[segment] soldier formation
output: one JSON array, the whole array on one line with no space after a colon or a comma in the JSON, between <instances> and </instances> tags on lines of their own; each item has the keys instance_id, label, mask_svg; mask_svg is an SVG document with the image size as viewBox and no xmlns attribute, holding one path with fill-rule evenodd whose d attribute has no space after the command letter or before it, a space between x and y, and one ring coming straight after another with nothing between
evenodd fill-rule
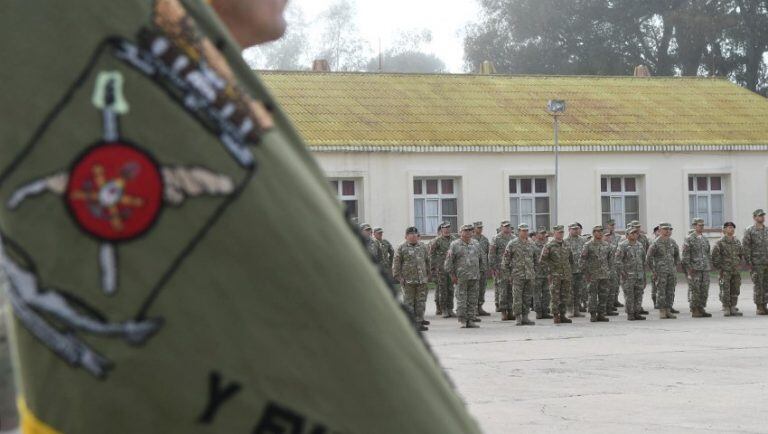
<instances>
[{"instance_id":1,"label":"soldier formation","mask_svg":"<svg viewBox=\"0 0 768 434\"><path fill-rule=\"evenodd\" d=\"M706 318L713 315L706 311L712 269L719 272L720 299L724 316L743 316L737 306L741 283L740 268L743 262L750 268L754 289L754 300L758 315L768 315L768 231L764 224L765 212L760 208L753 213L754 224L746 229L742 242L735 236L736 224L727 221L723 226L722 236L712 247L704 232L704 220L695 218L681 250L671 235L673 228L669 223L661 223L654 229L652 240L645 235L638 220L630 222L623 237L614 231L615 221L593 227L590 235L582 236L582 225L574 222L566 228L557 224L550 231L541 226L532 234L528 224L519 224L515 233L509 221L502 221L496 234L490 240L484 236L482 222L461 226L458 236L451 233L449 221L438 226L439 235L427 244L421 241L417 227L406 229L406 240L395 249L382 237L383 229L360 225L368 250L377 262L392 272L392 276L401 286L405 305L412 313L418 329L427 331L429 322L424 319L428 281L436 282L436 314L446 318L457 318L462 328L477 328L482 316L491 315L483 309L486 282L489 273L493 277L496 311L500 312L502 321L514 321L521 326L536 324L529 317L532 309L537 319L553 319L555 324L572 323L571 317L581 317L588 311L590 322L607 322L623 306L629 321L645 320L649 312L641 306L649 274L654 305L661 319L676 319L674 303L677 268L681 268L687 279L689 308L693 318ZM624 294L625 305L618 301L620 287Z\"/></svg>"}]
</instances>

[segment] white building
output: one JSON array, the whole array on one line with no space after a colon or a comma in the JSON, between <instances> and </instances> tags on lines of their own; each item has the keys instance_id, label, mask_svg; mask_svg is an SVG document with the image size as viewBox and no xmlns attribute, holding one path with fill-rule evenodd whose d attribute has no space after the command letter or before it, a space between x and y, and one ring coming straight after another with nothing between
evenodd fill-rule
<instances>
[{"instance_id":1,"label":"white building","mask_svg":"<svg viewBox=\"0 0 768 434\"><path fill-rule=\"evenodd\" d=\"M377 74L355 73L263 72L263 78L307 142L338 194L356 213L360 221L384 227L390 239L399 239L407 225L417 225L425 235L434 235L438 221L451 220L455 226L479 220L485 221L488 234L504 219L551 228L556 210L558 223L581 222L586 228L614 217L619 228L632 219L639 219L646 229L666 220L674 225L676 239L682 240L693 217L704 218L714 237L724 221L733 220L740 231L751 222L754 208L768 208L768 109L767 99L721 79L691 78ZM567 100L567 112L560 117L559 202L556 196L553 118L545 109L549 99Z\"/></svg>"}]
</instances>

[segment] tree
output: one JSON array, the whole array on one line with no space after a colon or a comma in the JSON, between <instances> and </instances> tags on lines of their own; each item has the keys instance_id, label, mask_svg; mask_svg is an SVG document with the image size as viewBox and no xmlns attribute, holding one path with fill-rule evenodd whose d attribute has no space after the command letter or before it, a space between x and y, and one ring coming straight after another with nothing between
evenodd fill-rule
<instances>
[{"instance_id":1,"label":"tree","mask_svg":"<svg viewBox=\"0 0 768 434\"><path fill-rule=\"evenodd\" d=\"M381 58L376 56L367 61L366 72L392 72L415 73L439 73L446 72L446 65L441 59L434 55L426 52L425 46L433 40L430 30L424 29L422 30L409 30L400 33L396 39L393 47L381 53Z\"/></svg>"},{"instance_id":2,"label":"tree","mask_svg":"<svg viewBox=\"0 0 768 434\"><path fill-rule=\"evenodd\" d=\"M311 63L308 58L309 48L308 27L303 12L296 2L289 2L285 14L288 25L285 35L277 41L245 49L243 55L247 63L254 69L289 70L298 70L307 69Z\"/></svg>"},{"instance_id":3,"label":"tree","mask_svg":"<svg viewBox=\"0 0 768 434\"><path fill-rule=\"evenodd\" d=\"M321 48L316 58L326 59L332 71L353 71L362 70L366 64L367 54L370 51L360 35L355 22L355 3L351 0L338 0L320 15L320 25L322 29L321 38Z\"/></svg>"}]
</instances>

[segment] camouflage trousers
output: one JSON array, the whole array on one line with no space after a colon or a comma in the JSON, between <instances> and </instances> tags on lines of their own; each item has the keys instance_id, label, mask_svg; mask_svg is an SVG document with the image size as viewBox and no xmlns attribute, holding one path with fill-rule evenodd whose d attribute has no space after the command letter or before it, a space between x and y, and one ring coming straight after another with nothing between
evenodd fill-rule
<instances>
[{"instance_id":1,"label":"camouflage trousers","mask_svg":"<svg viewBox=\"0 0 768 434\"><path fill-rule=\"evenodd\" d=\"M476 301L478 297L477 293L478 289L478 279L464 279L460 278L455 286L455 290L457 309L456 314L460 322L463 323L474 320L476 318L477 308Z\"/></svg>"},{"instance_id":2,"label":"camouflage trousers","mask_svg":"<svg viewBox=\"0 0 768 434\"><path fill-rule=\"evenodd\" d=\"M706 308L710 283L709 271L694 270L690 272L691 278L688 282L688 301L691 309L700 308Z\"/></svg>"},{"instance_id":3,"label":"camouflage trousers","mask_svg":"<svg viewBox=\"0 0 768 434\"><path fill-rule=\"evenodd\" d=\"M551 311L553 315L557 315L566 314L566 304L569 299L569 294L571 290L571 280L562 276L551 276L549 283L549 288L551 300Z\"/></svg>"},{"instance_id":4,"label":"camouflage trousers","mask_svg":"<svg viewBox=\"0 0 768 434\"><path fill-rule=\"evenodd\" d=\"M499 298L499 307L500 311L507 310L512 310L514 301L513 282L509 274L505 273L500 273L499 276L500 291Z\"/></svg>"},{"instance_id":5,"label":"camouflage trousers","mask_svg":"<svg viewBox=\"0 0 768 434\"><path fill-rule=\"evenodd\" d=\"M533 293L533 308L536 313L541 314L550 314L550 303L551 299L548 287L547 278L538 277L534 280Z\"/></svg>"},{"instance_id":6,"label":"camouflage trousers","mask_svg":"<svg viewBox=\"0 0 768 434\"><path fill-rule=\"evenodd\" d=\"M741 274L737 271L721 271L719 279L719 289L720 287L719 297L723 307L731 308L737 306L741 283Z\"/></svg>"},{"instance_id":7,"label":"camouflage trousers","mask_svg":"<svg viewBox=\"0 0 768 434\"><path fill-rule=\"evenodd\" d=\"M583 273L573 273L572 275L570 295L570 308L574 309L574 313L578 311L581 304L583 295L586 291Z\"/></svg>"},{"instance_id":8,"label":"camouflage trousers","mask_svg":"<svg viewBox=\"0 0 768 434\"><path fill-rule=\"evenodd\" d=\"M404 283L401 287L403 294L403 302L407 310L411 312L413 318L417 325L423 321L426 307L427 284L409 283Z\"/></svg>"},{"instance_id":9,"label":"camouflage trousers","mask_svg":"<svg viewBox=\"0 0 768 434\"><path fill-rule=\"evenodd\" d=\"M754 294L753 298L756 305L762 305L768 303L768 264L753 264L751 272L751 277L754 284Z\"/></svg>"},{"instance_id":10,"label":"camouflage trousers","mask_svg":"<svg viewBox=\"0 0 768 434\"><path fill-rule=\"evenodd\" d=\"M652 293L651 295L654 302L654 308L658 310L659 307L657 299L657 286L656 277L652 275L651 277L651 281Z\"/></svg>"},{"instance_id":11,"label":"camouflage trousers","mask_svg":"<svg viewBox=\"0 0 768 434\"><path fill-rule=\"evenodd\" d=\"M480 278L478 284L478 308L481 308L483 306L485 299L485 293L487 285L487 276L486 271L480 271Z\"/></svg>"},{"instance_id":12,"label":"camouflage trousers","mask_svg":"<svg viewBox=\"0 0 768 434\"><path fill-rule=\"evenodd\" d=\"M610 310L614 310L614 305L619 302L620 282L618 272L614 270L612 270L609 276L609 290L608 301Z\"/></svg>"},{"instance_id":13,"label":"camouflage trousers","mask_svg":"<svg viewBox=\"0 0 768 434\"><path fill-rule=\"evenodd\" d=\"M515 279L512 284L513 296L513 305L512 309L514 314L524 316L528 315L530 308L530 300L533 293L534 279Z\"/></svg>"},{"instance_id":14,"label":"camouflage trousers","mask_svg":"<svg viewBox=\"0 0 768 434\"><path fill-rule=\"evenodd\" d=\"M628 315L633 314L638 314L642 309L642 303L645 284L645 278L638 276L635 277L629 276L623 280L622 285L625 301L625 310Z\"/></svg>"},{"instance_id":15,"label":"camouflage trousers","mask_svg":"<svg viewBox=\"0 0 768 434\"><path fill-rule=\"evenodd\" d=\"M613 303L612 299L609 300L609 279L591 279L587 286L588 298L588 312L596 314L604 314L608 312L608 302Z\"/></svg>"},{"instance_id":16,"label":"camouflage trousers","mask_svg":"<svg viewBox=\"0 0 768 434\"><path fill-rule=\"evenodd\" d=\"M676 276L674 272L664 272L660 273L656 273L657 301L658 307L660 309L671 309L674 303L676 280Z\"/></svg>"},{"instance_id":17,"label":"camouflage trousers","mask_svg":"<svg viewBox=\"0 0 768 434\"><path fill-rule=\"evenodd\" d=\"M454 288L449 274L443 271L439 271L437 274L437 295L439 298L439 305L444 314L446 313L454 308Z\"/></svg>"},{"instance_id":18,"label":"camouflage trousers","mask_svg":"<svg viewBox=\"0 0 768 434\"><path fill-rule=\"evenodd\" d=\"M504 280L505 280L502 276L500 271L497 271L496 277L494 277L494 297L495 297L494 301L497 306L500 304L501 296L502 291L505 285ZM499 307L497 310L498 311L502 310Z\"/></svg>"}]
</instances>

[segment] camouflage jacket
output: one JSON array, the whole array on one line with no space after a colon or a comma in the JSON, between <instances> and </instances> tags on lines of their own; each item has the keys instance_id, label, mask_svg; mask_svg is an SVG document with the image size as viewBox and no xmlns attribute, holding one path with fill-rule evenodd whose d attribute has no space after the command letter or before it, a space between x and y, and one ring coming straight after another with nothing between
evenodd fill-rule
<instances>
[{"instance_id":1,"label":"camouflage jacket","mask_svg":"<svg viewBox=\"0 0 768 434\"><path fill-rule=\"evenodd\" d=\"M744 256L744 249L741 242L735 237L730 237L724 236L716 242L712 250L712 264L714 268L720 271L736 272Z\"/></svg>"},{"instance_id":2,"label":"camouflage jacket","mask_svg":"<svg viewBox=\"0 0 768 434\"><path fill-rule=\"evenodd\" d=\"M610 244L602 240L592 239L586 243L581 251L581 258L584 273L591 279L595 280L602 279L607 279L610 277L611 255L613 249Z\"/></svg>"},{"instance_id":3,"label":"camouflage jacket","mask_svg":"<svg viewBox=\"0 0 768 434\"><path fill-rule=\"evenodd\" d=\"M451 244L456 238L453 234L447 237L443 236L439 236L433 239L429 244L430 261L432 268L440 272L444 271L444 265L447 253Z\"/></svg>"},{"instance_id":4,"label":"camouflage jacket","mask_svg":"<svg viewBox=\"0 0 768 434\"><path fill-rule=\"evenodd\" d=\"M506 235L501 232L493 236L489 246L489 252L488 256L489 266L490 269L499 270L504 252L508 243L515 237L512 234Z\"/></svg>"},{"instance_id":5,"label":"camouflage jacket","mask_svg":"<svg viewBox=\"0 0 768 434\"><path fill-rule=\"evenodd\" d=\"M386 261L383 261L385 265L391 268L393 264L394 254L394 249L391 243L385 239L381 239L380 243L383 255L386 255Z\"/></svg>"},{"instance_id":6,"label":"camouflage jacket","mask_svg":"<svg viewBox=\"0 0 768 434\"><path fill-rule=\"evenodd\" d=\"M473 239L475 239L480 245L482 251L484 255L484 268L480 272L486 272L489 267L488 263L489 259L488 257L490 246L490 242L486 236L482 235L473 235Z\"/></svg>"},{"instance_id":7,"label":"camouflage jacket","mask_svg":"<svg viewBox=\"0 0 768 434\"><path fill-rule=\"evenodd\" d=\"M710 259L710 244L704 235L699 236L694 233L685 238L682 251L682 261L683 271L687 273L690 271L707 271L711 270Z\"/></svg>"},{"instance_id":8,"label":"camouflage jacket","mask_svg":"<svg viewBox=\"0 0 768 434\"><path fill-rule=\"evenodd\" d=\"M380 246L377 240L371 237L364 239L365 246L375 262L378 264L382 264L382 254Z\"/></svg>"},{"instance_id":9,"label":"camouflage jacket","mask_svg":"<svg viewBox=\"0 0 768 434\"><path fill-rule=\"evenodd\" d=\"M545 263L540 262L541 253L543 249L546 245L548 241L546 240L542 241L534 240L534 246L536 254L537 259L535 263L536 274L536 278L547 278L549 273L548 272L548 268Z\"/></svg>"},{"instance_id":10,"label":"camouflage jacket","mask_svg":"<svg viewBox=\"0 0 768 434\"><path fill-rule=\"evenodd\" d=\"M581 253L586 241L583 237L574 237L568 236L564 241L567 247L571 250L573 258L573 266L571 272L574 274L583 272L583 266L581 257Z\"/></svg>"},{"instance_id":11,"label":"camouflage jacket","mask_svg":"<svg viewBox=\"0 0 768 434\"><path fill-rule=\"evenodd\" d=\"M466 242L459 238L453 241L450 245L444 264L444 268L446 272L460 279L471 280L480 278L480 271L484 264L484 255L482 254L480 245L476 240L472 239Z\"/></svg>"},{"instance_id":12,"label":"camouflage jacket","mask_svg":"<svg viewBox=\"0 0 768 434\"><path fill-rule=\"evenodd\" d=\"M551 276L558 276L570 279L572 274L571 269L573 262L573 255L571 250L566 245L564 241L552 240L546 244L541 253L540 259L539 261L547 266Z\"/></svg>"},{"instance_id":13,"label":"camouflage jacket","mask_svg":"<svg viewBox=\"0 0 768 434\"><path fill-rule=\"evenodd\" d=\"M646 253L642 244L638 241L632 242L628 240L623 240L615 250L614 262L619 273L624 276L630 277L643 278L645 274Z\"/></svg>"},{"instance_id":14,"label":"camouflage jacket","mask_svg":"<svg viewBox=\"0 0 768 434\"><path fill-rule=\"evenodd\" d=\"M748 265L763 265L768 264L768 227L758 228L754 226L751 226L746 229L742 243L744 251L744 257Z\"/></svg>"},{"instance_id":15,"label":"camouflage jacket","mask_svg":"<svg viewBox=\"0 0 768 434\"><path fill-rule=\"evenodd\" d=\"M676 267L680 262L680 255L679 248L675 240L671 238L665 239L660 237L655 240L648 249L646 256L646 261L650 269L655 273L676 273Z\"/></svg>"},{"instance_id":16,"label":"camouflage jacket","mask_svg":"<svg viewBox=\"0 0 768 434\"><path fill-rule=\"evenodd\" d=\"M430 272L430 260L428 251L426 246L422 243L411 244L407 242L403 242L397 249L394 254L393 265L392 269L394 280L399 281L402 279L405 283L414 284L424 284L428 283Z\"/></svg>"},{"instance_id":17,"label":"camouflage jacket","mask_svg":"<svg viewBox=\"0 0 768 434\"><path fill-rule=\"evenodd\" d=\"M637 240L643 247L646 254L650 246L652 243L649 239L646 234L642 233L638 235L638 240Z\"/></svg>"},{"instance_id":18,"label":"camouflage jacket","mask_svg":"<svg viewBox=\"0 0 768 434\"><path fill-rule=\"evenodd\" d=\"M516 279L533 280L536 276L536 272L535 265L538 261L537 254L538 250L533 242L529 239L524 240L517 238L508 243L505 249L502 260L502 267L512 279Z\"/></svg>"}]
</instances>

